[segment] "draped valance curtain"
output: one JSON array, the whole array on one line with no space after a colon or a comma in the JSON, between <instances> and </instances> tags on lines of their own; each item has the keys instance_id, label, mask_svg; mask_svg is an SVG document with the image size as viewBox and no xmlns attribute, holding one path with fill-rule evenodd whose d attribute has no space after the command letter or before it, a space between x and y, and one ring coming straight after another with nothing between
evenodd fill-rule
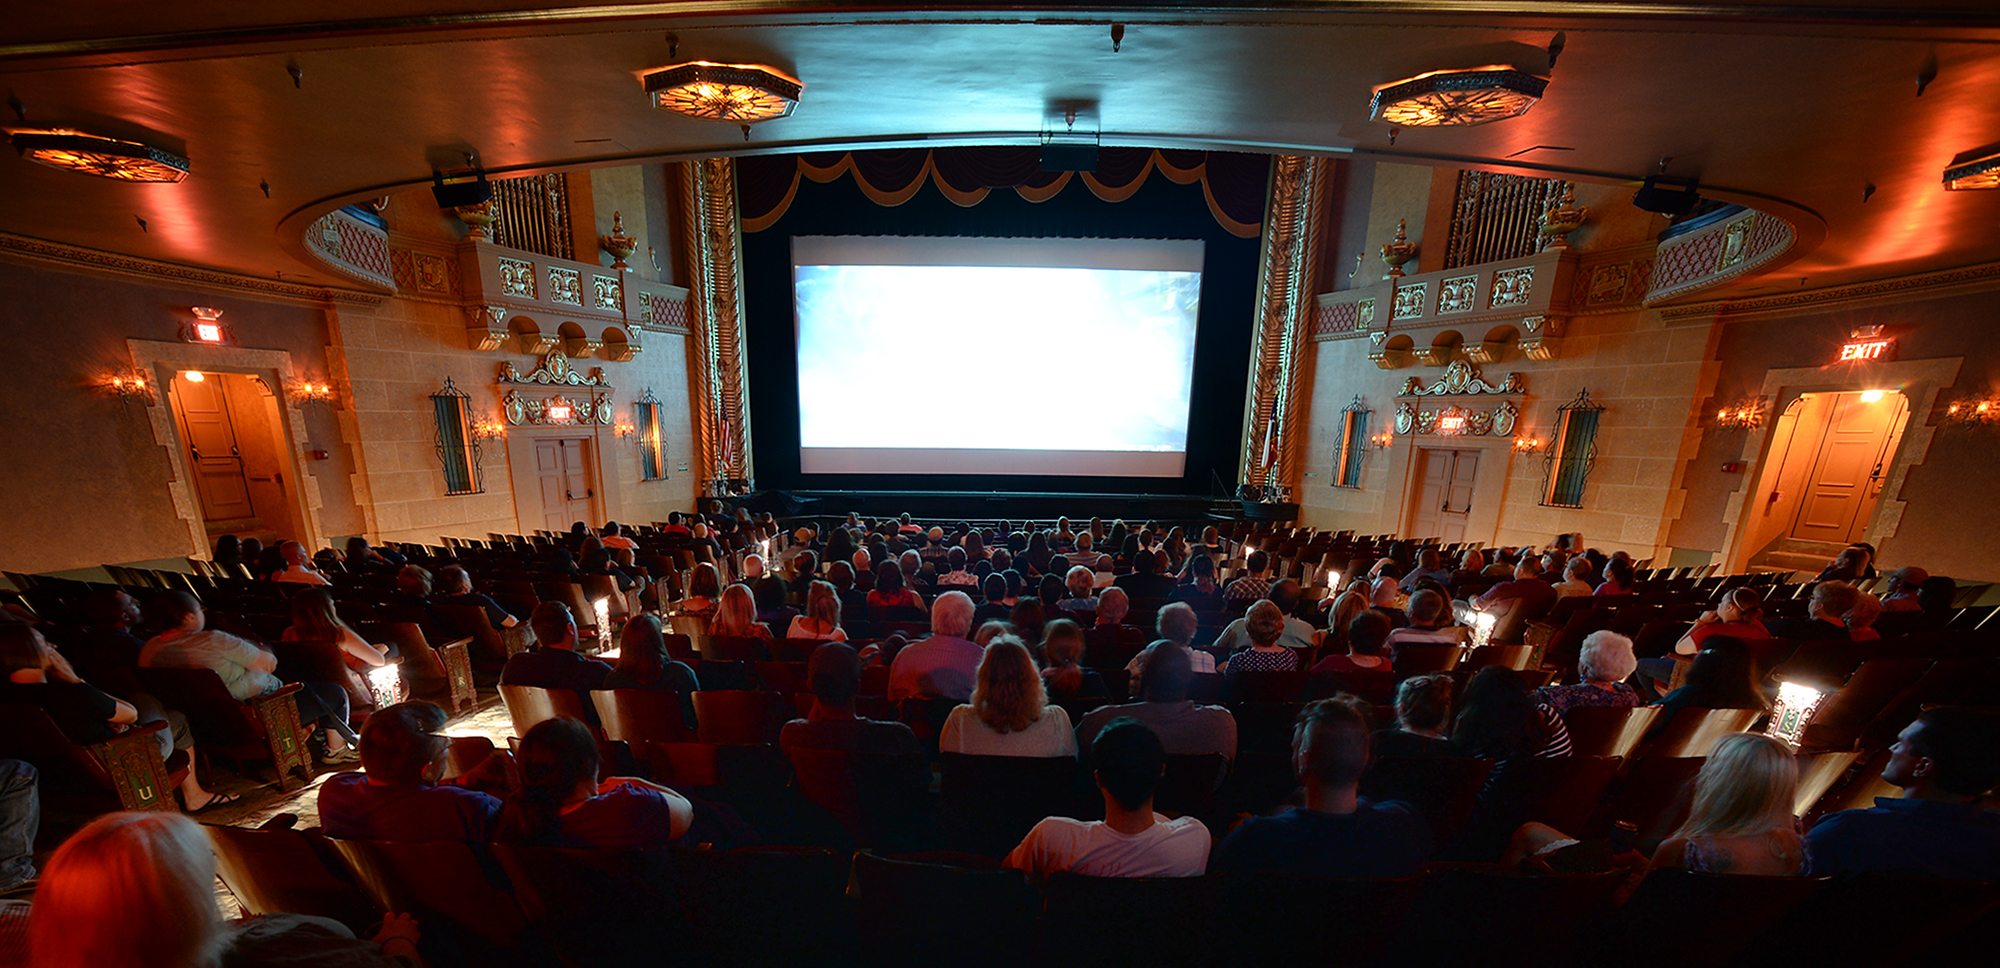
<instances>
[{"instance_id":1,"label":"draped valance curtain","mask_svg":"<svg viewBox=\"0 0 2000 968\"><path fill-rule=\"evenodd\" d=\"M1103 148L1095 172L1041 172L1039 146L881 150L745 157L738 159L738 189L743 232L755 233L775 225L791 207L802 177L824 184L851 175L863 195L880 206L898 206L910 200L928 181L958 207L975 207L994 190L1012 190L1029 202L1041 203L1055 197L1076 180L1105 202L1120 202L1132 197L1155 172L1177 184L1201 183L1210 213L1222 228L1240 238L1259 236L1269 175L1269 157L1250 154L1132 148Z\"/></svg>"}]
</instances>

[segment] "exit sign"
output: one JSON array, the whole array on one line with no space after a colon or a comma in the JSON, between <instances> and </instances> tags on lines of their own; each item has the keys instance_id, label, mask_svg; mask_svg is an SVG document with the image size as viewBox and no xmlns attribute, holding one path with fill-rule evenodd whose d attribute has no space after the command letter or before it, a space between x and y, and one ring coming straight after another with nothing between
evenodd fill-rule
<instances>
[{"instance_id":1,"label":"exit sign","mask_svg":"<svg viewBox=\"0 0 2000 968\"><path fill-rule=\"evenodd\" d=\"M1896 342L1894 338L1875 338L1873 339L1853 340L1842 344L1837 362L1873 362L1894 359Z\"/></svg>"}]
</instances>

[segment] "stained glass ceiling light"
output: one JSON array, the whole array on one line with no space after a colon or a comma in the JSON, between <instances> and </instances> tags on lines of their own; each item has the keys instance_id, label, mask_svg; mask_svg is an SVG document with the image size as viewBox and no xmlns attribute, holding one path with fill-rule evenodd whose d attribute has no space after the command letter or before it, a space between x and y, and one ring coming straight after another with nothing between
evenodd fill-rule
<instances>
[{"instance_id":1,"label":"stained glass ceiling light","mask_svg":"<svg viewBox=\"0 0 2000 968\"><path fill-rule=\"evenodd\" d=\"M67 129L10 129L8 133L13 144L23 157L40 164L128 182L180 182L189 175L190 165L188 158L149 145Z\"/></svg>"},{"instance_id":2,"label":"stained glass ceiling light","mask_svg":"<svg viewBox=\"0 0 2000 968\"><path fill-rule=\"evenodd\" d=\"M1948 167L1943 175L1945 189L1953 191L2000 189L2000 154L1993 154Z\"/></svg>"},{"instance_id":3,"label":"stained glass ceiling light","mask_svg":"<svg viewBox=\"0 0 2000 968\"><path fill-rule=\"evenodd\" d=\"M769 67L696 61L679 64L642 75L643 84L655 107L699 119L738 123L752 123L789 116L802 94L803 83Z\"/></svg>"},{"instance_id":4,"label":"stained glass ceiling light","mask_svg":"<svg viewBox=\"0 0 2000 968\"><path fill-rule=\"evenodd\" d=\"M1490 66L1464 70L1431 72L1376 88L1371 105L1371 119L1399 126L1422 127L1476 125L1518 116L1530 109L1543 95L1549 80L1507 66Z\"/></svg>"}]
</instances>

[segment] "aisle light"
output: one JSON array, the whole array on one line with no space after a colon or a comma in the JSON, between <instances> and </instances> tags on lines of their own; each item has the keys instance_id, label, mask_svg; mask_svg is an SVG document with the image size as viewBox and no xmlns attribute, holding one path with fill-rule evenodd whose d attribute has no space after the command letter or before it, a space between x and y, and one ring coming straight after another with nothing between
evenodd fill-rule
<instances>
[{"instance_id":1,"label":"aisle light","mask_svg":"<svg viewBox=\"0 0 2000 968\"><path fill-rule=\"evenodd\" d=\"M1480 612L1474 615L1472 623L1472 643L1474 648L1486 646L1497 624L1497 617L1490 613Z\"/></svg>"},{"instance_id":2,"label":"aisle light","mask_svg":"<svg viewBox=\"0 0 2000 968\"><path fill-rule=\"evenodd\" d=\"M1780 682L1778 698L1770 715L1765 733L1788 744L1794 751L1798 748L1805 729L1810 725L1828 693L1816 688L1795 682Z\"/></svg>"},{"instance_id":3,"label":"aisle light","mask_svg":"<svg viewBox=\"0 0 2000 968\"><path fill-rule=\"evenodd\" d=\"M366 677L370 692L375 701L376 708L381 709L402 701L401 688L402 684L398 667L393 662L367 670Z\"/></svg>"}]
</instances>

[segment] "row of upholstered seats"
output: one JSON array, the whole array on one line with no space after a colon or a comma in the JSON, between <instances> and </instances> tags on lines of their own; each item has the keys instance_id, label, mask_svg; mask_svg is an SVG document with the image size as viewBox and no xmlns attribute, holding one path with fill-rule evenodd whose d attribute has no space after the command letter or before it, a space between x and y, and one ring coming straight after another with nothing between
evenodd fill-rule
<instances>
[{"instance_id":1,"label":"row of upholstered seats","mask_svg":"<svg viewBox=\"0 0 2000 968\"><path fill-rule=\"evenodd\" d=\"M1627 873L1525 875L1484 865L1438 865L1415 877L1367 880L1209 876L1171 879L1105 879L1059 875L1038 886L986 859L933 853L890 857L828 849L673 849L662 853L327 841L302 832L210 828L224 882L251 913L316 913L362 928L387 910L414 913L432 956L488 965L668 965L991 966L1245 966L1279 964L1399 965L1803 965L1891 963L1917 955L1964 959L1990 939L2000 886L1869 875L1842 881L1656 871L1619 906Z\"/></svg>"}]
</instances>

